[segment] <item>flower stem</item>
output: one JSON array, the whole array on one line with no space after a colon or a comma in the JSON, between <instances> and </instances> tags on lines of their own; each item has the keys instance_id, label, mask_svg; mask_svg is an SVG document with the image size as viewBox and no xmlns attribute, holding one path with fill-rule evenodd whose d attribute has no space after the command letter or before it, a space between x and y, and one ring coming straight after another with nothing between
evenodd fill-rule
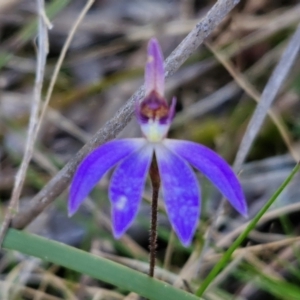
<instances>
[{"instance_id":1,"label":"flower stem","mask_svg":"<svg viewBox=\"0 0 300 300\"><path fill-rule=\"evenodd\" d=\"M149 271L149 276L152 277L154 276L155 262L156 255L157 239L157 221L158 203L158 199L160 184L160 179L159 172L155 155L154 155L150 168L150 177L152 185L152 198L151 223L149 245L150 254Z\"/></svg>"}]
</instances>

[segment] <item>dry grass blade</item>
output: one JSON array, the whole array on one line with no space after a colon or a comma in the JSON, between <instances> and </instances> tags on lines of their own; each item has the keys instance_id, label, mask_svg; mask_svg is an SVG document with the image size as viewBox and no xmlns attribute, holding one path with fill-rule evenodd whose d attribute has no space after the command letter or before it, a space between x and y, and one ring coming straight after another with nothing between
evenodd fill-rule
<instances>
[{"instance_id":1,"label":"dry grass blade","mask_svg":"<svg viewBox=\"0 0 300 300\"><path fill-rule=\"evenodd\" d=\"M48 53L48 37L47 26L48 22L44 10L44 0L37 0L38 26L38 37L37 58L36 75L33 93L33 100L32 104L27 138L25 151L20 168L16 176L11 198L0 232L0 247L1 245L12 218L18 209L18 202L20 197L24 182L28 166L32 156L34 145L34 139L39 113L41 97L41 93L45 69L47 55Z\"/></svg>"},{"instance_id":2,"label":"dry grass blade","mask_svg":"<svg viewBox=\"0 0 300 300\"><path fill-rule=\"evenodd\" d=\"M245 253L241 253L237 255L234 260L233 260L217 275L212 283L208 288L208 291L212 291L223 281L230 276L231 272L232 274L233 272L243 260L245 256Z\"/></svg>"},{"instance_id":3,"label":"dry grass blade","mask_svg":"<svg viewBox=\"0 0 300 300\"><path fill-rule=\"evenodd\" d=\"M258 103L260 102L261 95L251 83L247 79L244 75L238 72L234 67L232 63L228 60L211 45L207 42L206 45L232 76L237 84L251 97ZM279 116L275 112L275 111L270 108L267 111L267 113L270 117L277 128L290 153L297 163L298 159L299 161L299 156L297 152L293 147L290 135L285 125Z\"/></svg>"},{"instance_id":4,"label":"dry grass blade","mask_svg":"<svg viewBox=\"0 0 300 300\"><path fill-rule=\"evenodd\" d=\"M299 52L300 46L300 26L298 26L296 31L290 41L287 47L266 86L262 94L261 99L252 117L242 140L234 163L234 167L236 171L240 171L242 165L245 160L248 153L254 140L258 133L270 107L275 99L295 60Z\"/></svg>"},{"instance_id":5,"label":"dry grass blade","mask_svg":"<svg viewBox=\"0 0 300 300\"><path fill-rule=\"evenodd\" d=\"M211 94L192 104L188 106L182 111L177 113L174 120L172 124L172 128L177 128L185 124L189 120L194 118L198 118L223 104L227 101L229 101L235 97L240 91L240 87L242 87L235 79L220 88ZM270 67L270 64L274 61L278 61L277 57L280 57L279 52L281 55L283 46L284 45L280 44L271 50L261 58L257 61L250 68L245 71L244 76L250 79L254 78L264 70ZM229 53L222 51L216 50L217 54L222 57L226 56L227 60L226 62L228 63L233 54L237 55L238 51ZM214 60L215 64L217 64L217 60ZM222 64L226 67L224 63ZM238 76L233 76L234 78ZM260 99L260 96L257 98Z\"/></svg>"},{"instance_id":6,"label":"dry grass blade","mask_svg":"<svg viewBox=\"0 0 300 300\"><path fill-rule=\"evenodd\" d=\"M40 119L37 126L36 133L36 137L43 121L53 90L55 84L61 67L66 54L69 47L72 41L78 27L85 16L93 4L95 0L89 0L86 4L85 6L76 20L68 36L61 52L53 73L50 84L48 88L46 98L41 112Z\"/></svg>"},{"instance_id":7,"label":"dry grass blade","mask_svg":"<svg viewBox=\"0 0 300 300\"><path fill-rule=\"evenodd\" d=\"M263 218L262 218L258 224L259 225L263 224L271 220L286 214L294 212L300 210L300 204L298 203L294 203L296 204L292 204L285 207L278 208L266 213ZM250 223L248 222L238 227L234 230L229 233L222 238L219 239L216 245L218 247L225 247L229 245L247 226Z\"/></svg>"},{"instance_id":8,"label":"dry grass blade","mask_svg":"<svg viewBox=\"0 0 300 300\"><path fill-rule=\"evenodd\" d=\"M4 288L2 289L1 290L0 296L4 298L1 299L8 299L15 298L19 291L19 287L15 284L25 285L31 272L37 267L40 261L40 260L35 258L31 258L30 260L24 261L20 263L11 270L8 274L5 279L6 284Z\"/></svg>"},{"instance_id":9,"label":"dry grass blade","mask_svg":"<svg viewBox=\"0 0 300 300\"><path fill-rule=\"evenodd\" d=\"M30 299L34 299L32 298L38 295L38 296L42 297L43 300L60 300L62 299L45 293L29 287L20 285L18 284L14 284L20 291L21 294ZM6 288L6 287L9 283L6 282L1 280L0 283L0 288L2 289Z\"/></svg>"},{"instance_id":10,"label":"dry grass blade","mask_svg":"<svg viewBox=\"0 0 300 300\"><path fill-rule=\"evenodd\" d=\"M292 237L290 238L285 238L281 240L273 242L260 244L243 248L239 248L235 250L232 256L232 257L236 258L237 257L241 254L245 255L251 252L251 253L260 254L269 251L276 251L280 248L289 246L297 242L299 242L300 238L298 237ZM217 261L222 257L222 254L213 254L205 257L204 260L212 264L213 264Z\"/></svg>"},{"instance_id":11,"label":"dry grass blade","mask_svg":"<svg viewBox=\"0 0 300 300\"><path fill-rule=\"evenodd\" d=\"M135 102L141 100L144 94L144 87L140 87L127 102L122 109L120 109L112 119L106 123L104 127L99 130L93 137L61 171L34 197L28 210L14 219L13 224L15 228L23 228L33 220L38 215L42 212L44 208L54 201L70 183L72 176L81 160L93 149L107 141L113 138L127 125L131 118L133 111ZM214 5L208 13L194 28L180 44L171 54L167 59L165 65L166 73L166 77L171 76L199 46L204 40L220 23L225 17L240 1L235 0L220 0Z\"/></svg>"}]
</instances>

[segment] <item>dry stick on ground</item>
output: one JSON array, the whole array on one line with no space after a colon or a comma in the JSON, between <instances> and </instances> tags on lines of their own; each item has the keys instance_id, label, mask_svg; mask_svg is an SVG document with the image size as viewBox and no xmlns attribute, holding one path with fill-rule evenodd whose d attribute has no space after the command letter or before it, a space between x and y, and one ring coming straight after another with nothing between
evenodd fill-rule
<instances>
[{"instance_id":1,"label":"dry stick on ground","mask_svg":"<svg viewBox=\"0 0 300 300\"><path fill-rule=\"evenodd\" d=\"M63 192L70 182L75 171L78 165L89 152L105 142L115 137L128 123L132 116L134 108L134 103L141 100L144 95L144 87L140 87L136 92L116 114L111 120L106 123L104 127L99 130L93 137L66 165L32 200L29 205L29 209L16 217L13 221L14 228L23 228L33 220L37 216ZM204 40L221 22L227 15L239 2L238 0L219 0L211 9L208 13L195 27L172 53L167 59L165 63L166 72L164 76L168 77L175 73L176 71L199 46Z\"/></svg>"},{"instance_id":2,"label":"dry stick on ground","mask_svg":"<svg viewBox=\"0 0 300 300\"><path fill-rule=\"evenodd\" d=\"M41 94L47 55L48 53L48 39L47 24L49 24L46 18L44 10L44 0L37 0L38 28L37 62L35 83L33 93L33 98L29 123L28 134L26 142L25 151L20 167L16 176L11 198L0 232L0 247L1 245L12 218L18 209L18 204L25 178L28 166L32 156L34 145L34 138L35 130L37 125L40 106Z\"/></svg>"}]
</instances>

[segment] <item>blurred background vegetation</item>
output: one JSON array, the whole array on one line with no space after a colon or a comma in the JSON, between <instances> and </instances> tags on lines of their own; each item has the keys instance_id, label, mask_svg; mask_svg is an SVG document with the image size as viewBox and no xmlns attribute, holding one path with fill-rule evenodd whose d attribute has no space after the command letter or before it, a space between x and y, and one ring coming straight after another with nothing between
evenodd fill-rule
<instances>
[{"instance_id":1,"label":"blurred background vegetation","mask_svg":"<svg viewBox=\"0 0 300 300\"><path fill-rule=\"evenodd\" d=\"M97 130L105 124L137 89L142 84L147 42L153 35L158 38L166 58L216 2L208 0L96 0L78 29L60 71L27 174L20 201L20 211L89 139ZM175 94L178 100L176 117L170 132L172 138L193 140L211 147L232 163L248 123L257 104L236 80L240 78L261 93L300 19L300 0L242 0L237 7L167 83L167 99ZM204 298L213 300L234 299L300 299L299 245L300 219L299 175L289 186L233 258L229 266L218 277ZM0 218L3 218L12 190L17 170L23 156L35 75L36 54L35 1L1 0L0 5L0 208ZM125 237L117 241L111 236L109 215L110 207L107 195L109 173L92 193L91 198L71 220L66 213L67 191L51 206L29 225L28 231L65 243L118 262L147 273L150 187L147 183L143 202L137 219ZM203 200L201 222L192 247L183 248L173 234L161 203L159 219L157 277L193 292L240 231L246 220L238 216L229 208L213 234L210 248L203 254L201 264L197 259L203 246L204 235L222 198L202 176L197 174L202 184ZM0 259L0 299L138 299L138 297L88 277L16 252L2 253ZM287 176L295 163L274 123L268 117L262 127L240 175L249 205L250 217L254 216ZM70 29L85 4L83 0L46 1L48 16L54 26L49 32L49 52L44 83L44 93L51 79L54 67ZM300 60L297 59L273 107L284 123L291 138L293 149L300 154ZM137 122L133 119L118 137L136 137L141 135ZM235 73L234 79L225 62L229 62Z\"/></svg>"}]
</instances>

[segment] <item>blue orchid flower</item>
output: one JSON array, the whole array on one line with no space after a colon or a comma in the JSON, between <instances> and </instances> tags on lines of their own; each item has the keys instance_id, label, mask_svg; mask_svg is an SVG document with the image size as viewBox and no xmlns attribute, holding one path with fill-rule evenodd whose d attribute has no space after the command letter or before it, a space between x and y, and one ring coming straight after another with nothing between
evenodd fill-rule
<instances>
[{"instance_id":1,"label":"blue orchid flower","mask_svg":"<svg viewBox=\"0 0 300 300\"><path fill-rule=\"evenodd\" d=\"M164 96L164 69L162 52L157 40L153 38L148 45L148 57L145 70L145 99L136 105L136 115L144 137L109 141L89 154L79 166L72 181L68 208L70 216L74 214L92 189L108 170L116 166L110 182L109 193L111 205L113 233L115 238L121 237L130 226L137 215L150 165L155 153L161 179L162 193L168 217L176 234L184 246L188 246L191 242L199 220L201 195L199 184L192 167L196 168L206 176L220 191L223 195L240 214L247 216L247 206L241 186L235 174L223 158L205 146L190 141L167 139L166 137L175 112L175 97L169 107Z\"/></svg>"}]
</instances>

